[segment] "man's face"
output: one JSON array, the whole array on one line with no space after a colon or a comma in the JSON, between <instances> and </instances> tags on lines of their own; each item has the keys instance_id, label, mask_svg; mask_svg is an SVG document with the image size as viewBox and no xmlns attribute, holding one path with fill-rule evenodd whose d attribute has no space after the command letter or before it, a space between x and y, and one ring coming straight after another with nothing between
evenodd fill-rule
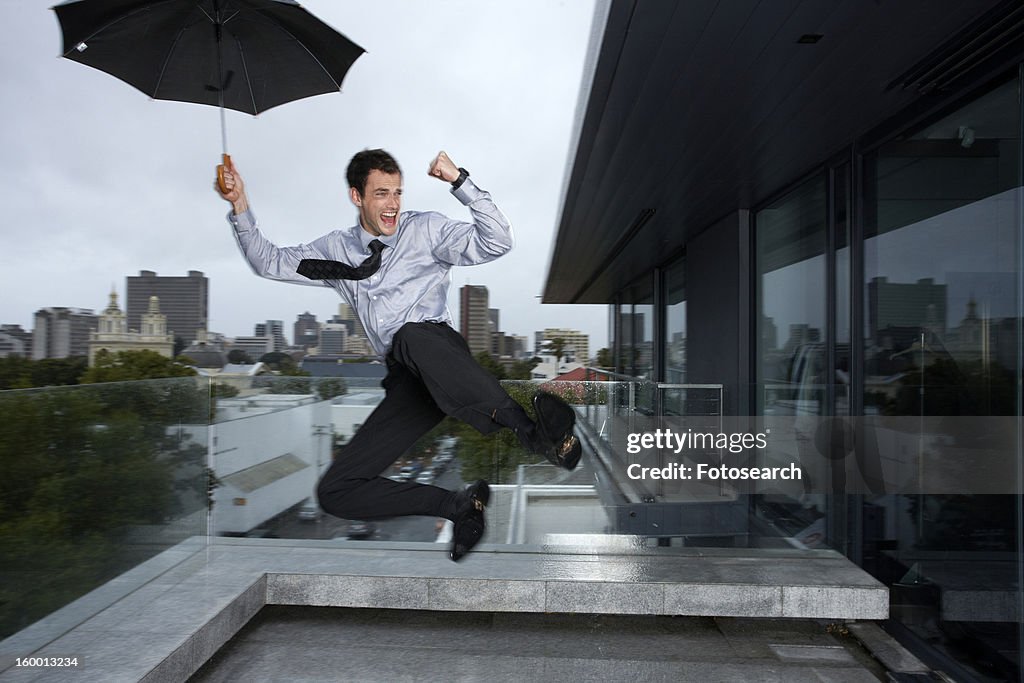
<instances>
[{"instance_id":1,"label":"man's face","mask_svg":"<svg viewBox=\"0 0 1024 683\"><path fill-rule=\"evenodd\" d=\"M360 222L363 229L376 237L394 235L397 229L402 190L402 174L391 174L371 169L362 195L356 188L350 188L350 200L359 208Z\"/></svg>"}]
</instances>

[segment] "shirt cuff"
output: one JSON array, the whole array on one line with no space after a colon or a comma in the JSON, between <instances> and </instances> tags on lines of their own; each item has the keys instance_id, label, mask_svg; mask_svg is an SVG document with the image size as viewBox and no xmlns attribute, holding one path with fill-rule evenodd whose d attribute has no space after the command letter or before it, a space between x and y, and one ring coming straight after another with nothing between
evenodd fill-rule
<instances>
[{"instance_id":1,"label":"shirt cuff","mask_svg":"<svg viewBox=\"0 0 1024 683\"><path fill-rule=\"evenodd\" d=\"M483 191L478 188L473 182L471 178L467 177L459 188L451 190L452 195L456 197L463 205L468 205L483 195Z\"/></svg>"},{"instance_id":2,"label":"shirt cuff","mask_svg":"<svg viewBox=\"0 0 1024 683\"><path fill-rule=\"evenodd\" d=\"M247 231L255 228L257 224L255 216L251 209L248 209L240 214L235 214L232 210L228 213L227 218L229 222L236 231Z\"/></svg>"}]
</instances>

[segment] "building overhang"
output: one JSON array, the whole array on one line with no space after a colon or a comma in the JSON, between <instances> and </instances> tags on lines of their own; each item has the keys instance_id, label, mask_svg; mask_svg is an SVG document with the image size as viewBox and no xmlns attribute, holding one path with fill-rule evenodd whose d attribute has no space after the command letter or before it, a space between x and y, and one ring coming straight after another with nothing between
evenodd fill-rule
<instances>
[{"instance_id":1,"label":"building overhang","mask_svg":"<svg viewBox=\"0 0 1024 683\"><path fill-rule=\"evenodd\" d=\"M883 132L897 114L925 116L968 84L1012 66L1021 56L1023 10L1018 2L994 0L911 0L883 3L858 0L773 2L696 0L676 3L609 0L597 3L596 24L604 19L604 31L596 30L587 64L562 198L562 207L543 297L544 303L607 303L634 278L683 254L688 240L738 210L752 208L861 140Z\"/></svg>"}]
</instances>

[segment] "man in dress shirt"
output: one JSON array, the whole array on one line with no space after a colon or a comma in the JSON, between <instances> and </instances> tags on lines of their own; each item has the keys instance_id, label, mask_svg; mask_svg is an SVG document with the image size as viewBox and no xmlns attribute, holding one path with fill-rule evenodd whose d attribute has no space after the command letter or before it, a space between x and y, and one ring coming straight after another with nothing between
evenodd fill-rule
<instances>
[{"instance_id":1,"label":"man in dress shirt","mask_svg":"<svg viewBox=\"0 0 1024 683\"><path fill-rule=\"evenodd\" d=\"M457 492L411 482L397 482L381 476L404 452L448 414L463 420L485 435L504 427L513 429L523 446L562 467L573 470L580 458L580 444L573 434L574 412L551 394L539 393L533 403L539 419L536 423L472 357L465 341L453 328L447 302L451 267L483 264L504 255L513 247L511 226L486 191L481 190L442 150L430 165L428 175L451 184L451 194L470 210L472 222L454 220L436 212L401 212L402 173L394 157L380 149L356 153L346 170L350 199L359 212L357 225L327 234L307 244L280 248L263 236L250 207L241 175L230 161L224 173L224 187L217 192L233 206L229 216L239 247L257 276L299 284L332 287L357 312L375 352L386 361L385 397L325 473L317 489L322 509L341 518L369 520L406 515L431 515L454 521L450 557L458 561L479 541L484 531L484 508L490 496L487 482L478 481ZM308 264L326 264L326 271L310 271Z\"/></svg>"}]
</instances>

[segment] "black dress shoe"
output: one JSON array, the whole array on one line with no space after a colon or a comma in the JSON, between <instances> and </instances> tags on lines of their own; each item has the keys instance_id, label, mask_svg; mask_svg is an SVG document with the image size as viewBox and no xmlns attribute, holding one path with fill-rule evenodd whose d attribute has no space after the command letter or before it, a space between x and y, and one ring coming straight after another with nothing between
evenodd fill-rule
<instances>
[{"instance_id":1,"label":"black dress shoe","mask_svg":"<svg viewBox=\"0 0 1024 683\"><path fill-rule=\"evenodd\" d=\"M577 414L563 399L546 392L538 392L533 399L533 403L537 417L538 428L543 438L550 445L544 451L545 456L555 465L572 471L579 462L582 452L581 444L573 432Z\"/></svg>"},{"instance_id":2,"label":"black dress shoe","mask_svg":"<svg viewBox=\"0 0 1024 683\"><path fill-rule=\"evenodd\" d=\"M457 562L468 553L481 539L485 530L484 509L489 500L489 485L483 479L467 486L456 495L456 511L454 519L454 526L450 551L450 559Z\"/></svg>"}]
</instances>

